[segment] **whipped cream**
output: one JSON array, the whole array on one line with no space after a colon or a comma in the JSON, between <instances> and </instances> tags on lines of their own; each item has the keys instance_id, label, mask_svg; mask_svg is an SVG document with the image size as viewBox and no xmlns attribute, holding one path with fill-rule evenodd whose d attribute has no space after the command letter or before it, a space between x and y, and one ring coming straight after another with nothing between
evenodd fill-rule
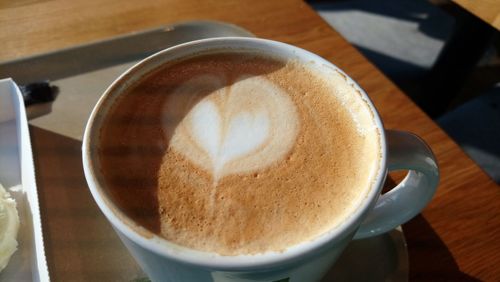
<instances>
[{"instance_id":1,"label":"whipped cream","mask_svg":"<svg viewBox=\"0 0 500 282\"><path fill-rule=\"evenodd\" d=\"M18 244L16 239L19 227L19 218L18 213L16 207L16 202L11 198L9 194L0 183L0 272L4 269L8 263L11 256L17 249Z\"/></svg>"}]
</instances>

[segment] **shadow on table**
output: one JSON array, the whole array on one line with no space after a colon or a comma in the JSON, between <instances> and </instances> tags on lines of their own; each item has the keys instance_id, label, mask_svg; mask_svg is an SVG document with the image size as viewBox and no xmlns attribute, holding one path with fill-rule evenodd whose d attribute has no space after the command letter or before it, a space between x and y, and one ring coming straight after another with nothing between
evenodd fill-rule
<instances>
[{"instance_id":1,"label":"shadow on table","mask_svg":"<svg viewBox=\"0 0 500 282\"><path fill-rule=\"evenodd\" d=\"M130 281L136 278L143 276L142 271L130 255L94 201L87 186L83 171L81 155L81 141L69 138L31 125L30 130L35 166L47 260L51 281Z\"/></svg>"},{"instance_id":2,"label":"shadow on table","mask_svg":"<svg viewBox=\"0 0 500 282\"><path fill-rule=\"evenodd\" d=\"M430 37L440 40L446 40L453 25L453 19L442 10L427 1L412 1L390 0L375 1L365 0L333 1L322 0L307 0L315 9L322 11L343 11L360 12L368 14L374 17L384 17L389 19L398 20L404 23L415 23L420 31Z\"/></svg>"},{"instance_id":3,"label":"shadow on table","mask_svg":"<svg viewBox=\"0 0 500 282\"><path fill-rule=\"evenodd\" d=\"M407 223L403 225L403 229L408 251L409 267L409 281L481 281L460 271L460 270L452 255L445 244L423 216L420 214ZM383 190L384 193L395 187L397 183L404 177L404 174L391 175L386 180Z\"/></svg>"},{"instance_id":4,"label":"shadow on table","mask_svg":"<svg viewBox=\"0 0 500 282\"><path fill-rule=\"evenodd\" d=\"M454 19L436 6L426 1L409 1L387 0L379 1L359 0L339 1L309 0L310 4L316 9L329 24L337 30L370 61L374 63L377 67L393 81L422 108L426 109L432 106L432 102L425 97L428 92L421 90L421 85L425 82L424 78L427 76L443 45L452 30Z\"/></svg>"},{"instance_id":5,"label":"shadow on table","mask_svg":"<svg viewBox=\"0 0 500 282\"><path fill-rule=\"evenodd\" d=\"M451 253L423 216L419 215L403 226L404 231L408 246L409 262L410 267L409 276L409 281L417 281L421 280L430 281L481 281L462 272L461 272Z\"/></svg>"}]
</instances>

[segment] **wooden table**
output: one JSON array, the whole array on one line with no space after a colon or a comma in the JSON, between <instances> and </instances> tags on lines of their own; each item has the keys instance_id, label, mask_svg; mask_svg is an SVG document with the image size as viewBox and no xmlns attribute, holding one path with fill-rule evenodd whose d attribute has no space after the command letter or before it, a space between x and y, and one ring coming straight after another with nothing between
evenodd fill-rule
<instances>
[{"instance_id":1,"label":"wooden table","mask_svg":"<svg viewBox=\"0 0 500 282\"><path fill-rule=\"evenodd\" d=\"M333 62L352 76L369 94L378 109L387 128L412 131L425 139L435 152L440 165L442 178L437 194L429 206L421 214L404 226L410 257L410 280L425 280L472 281L476 279L494 281L500 281L500 188L429 118L418 108L390 81L352 46L325 22L306 4L298 0L276 1L118 1L32 1L26 0L0 4L0 61L23 57L149 28L178 21L194 19L212 19L238 24L260 37L286 42L314 52ZM70 214L83 221L97 220L81 210L91 209L99 213L87 190L81 166L80 141L59 136L51 132L32 126L31 132L41 205L48 264L53 279L59 281L77 274L79 279L85 280L85 270L88 265L75 264L75 257L94 254L96 261L106 259L102 253L72 253L72 244L86 244L74 240L81 232L88 234L88 243L101 237L92 230L83 230L80 225L69 217L61 216L62 212ZM114 242L110 239L96 242L111 253Z\"/></svg>"},{"instance_id":2,"label":"wooden table","mask_svg":"<svg viewBox=\"0 0 500 282\"><path fill-rule=\"evenodd\" d=\"M456 3L473 14L497 29L500 30L500 0L452 0Z\"/></svg>"}]
</instances>

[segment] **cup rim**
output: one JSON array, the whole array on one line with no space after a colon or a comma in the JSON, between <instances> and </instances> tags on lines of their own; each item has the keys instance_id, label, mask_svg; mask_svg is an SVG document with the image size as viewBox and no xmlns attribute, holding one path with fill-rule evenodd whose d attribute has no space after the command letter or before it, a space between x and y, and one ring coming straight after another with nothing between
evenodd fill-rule
<instances>
[{"instance_id":1,"label":"cup rim","mask_svg":"<svg viewBox=\"0 0 500 282\"><path fill-rule=\"evenodd\" d=\"M386 176L387 147L384 129L381 119L372 102L366 93L353 79L334 64L313 53L295 46L280 42L266 39L242 37L219 37L188 42L162 50L142 60L120 75L105 91L93 109L85 128L82 146L82 155L84 174L93 197L101 210L116 230L123 234L133 242L152 252L177 262L222 270L248 270L296 261L339 240L348 236L352 236L359 226L356 222L371 209L381 189ZM175 244L157 235L149 236L143 236L137 229L130 226L135 224L131 219L118 209L109 207L107 197L94 173L94 168L90 156L90 143L95 119L104 102L117 86L133 77L137 70L149 67L153 69L157 66L169 61L168 54L176 52L183 49L196 47L206 50L238 45L250 46L256 45L279 49L293 50L297 58L303 57L313 58L315 62L331 67L345 76L347 82L357 90L373 115L374 123L378 129L380 152L379 167L371 187L365 197L360 201L359 205L351 215L335 227L311 240L300 243L280 252L270 252L248 255L225 256L214 253L195 250ZM204 45L211 46L203 49Z\"/></svg>"}]
</instances>

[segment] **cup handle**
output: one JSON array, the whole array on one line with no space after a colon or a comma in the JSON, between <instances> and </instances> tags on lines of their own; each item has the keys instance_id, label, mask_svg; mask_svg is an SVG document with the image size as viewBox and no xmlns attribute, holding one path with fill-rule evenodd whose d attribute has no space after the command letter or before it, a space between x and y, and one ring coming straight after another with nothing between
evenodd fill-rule
<instances>
[{"instance_id":1,"label":"cup handle","mask_svg":"<svg viewBox=\"0 0 500 282\"><path fill-rule=\"evenodd\" d=\"M439 172L436 160L431 150L425 142L417 136L408 132L392 130L386 130L386 136L388 151L388 158L387 163L388 171L403 170L410 170L404 180L391 190L383 195L381 195L375 204L374 208L370 211L354 236L354 239L361 239L378 235L387 232L408 221L419 213L430 201L436 190L439 180Z\"/></svg>"}]
</instances>

